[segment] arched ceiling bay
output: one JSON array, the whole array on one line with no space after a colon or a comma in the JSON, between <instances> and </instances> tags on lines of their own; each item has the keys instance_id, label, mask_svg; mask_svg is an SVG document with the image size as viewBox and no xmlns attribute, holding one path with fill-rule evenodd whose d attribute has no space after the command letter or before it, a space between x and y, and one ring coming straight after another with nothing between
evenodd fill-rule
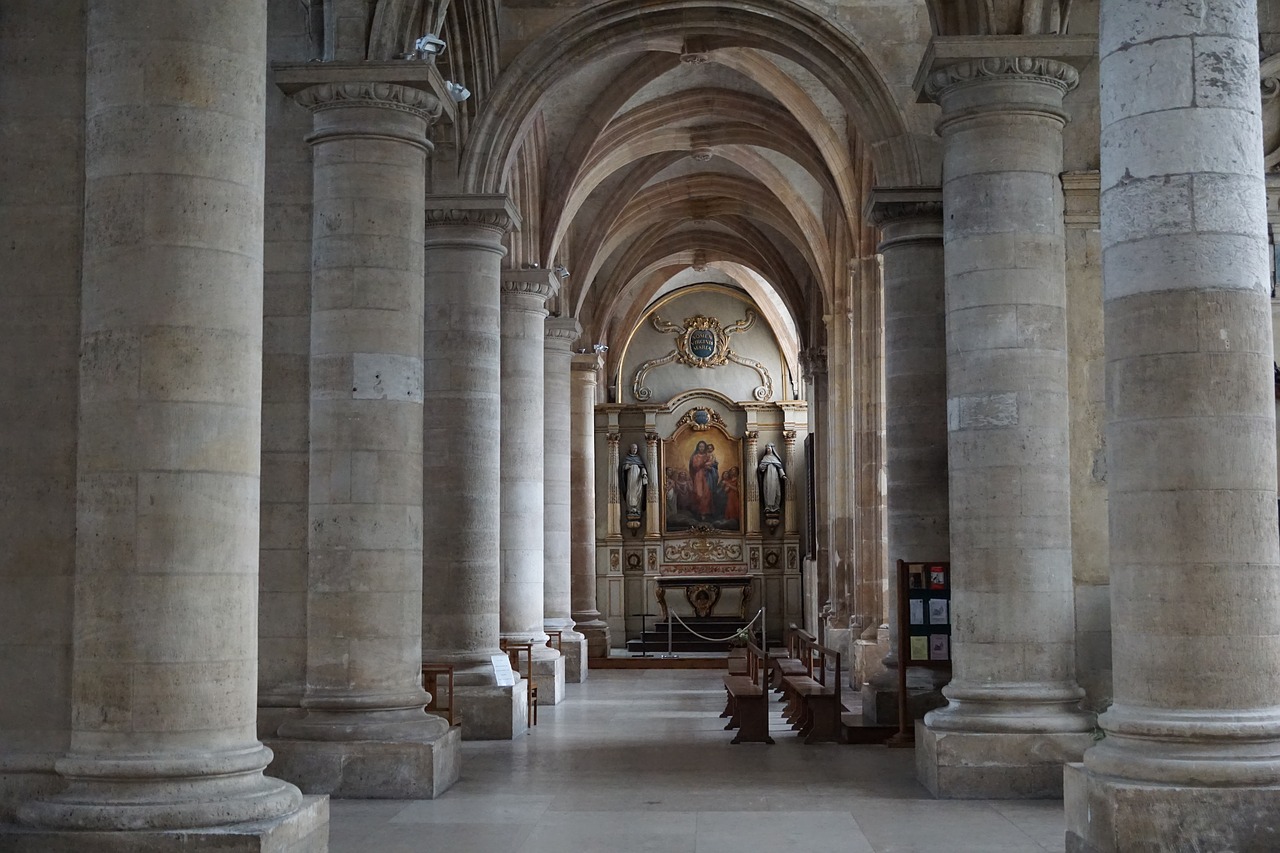
<instances>
[{"instance_id":1,"label":"arched ceiling bay","mask_svg":"<svg viewBox=\"0 0 1280 853\"><path fill-rule=\"evenodd\" d=\"M778 337L792 349L821 343L821 318L838 293L849 288L849 260L874 252L873 232L861 218L866 195L875 181L895 185L920 183L934 155L921 147L916 116L909 117L856 37L805 0L672 0L581 2L577 0L518 0L500 5L505 66L485 111L476 116L459 162L459 189L500 194L516 183L537 233L521 235L522 262L569 268L557 309L581 320L589 341L608 343L691 269L714 269L759 303ZM538 163L538 198L519 174ZM902 41L918 36L907 17Z\"/></svg>"}]
</instances>

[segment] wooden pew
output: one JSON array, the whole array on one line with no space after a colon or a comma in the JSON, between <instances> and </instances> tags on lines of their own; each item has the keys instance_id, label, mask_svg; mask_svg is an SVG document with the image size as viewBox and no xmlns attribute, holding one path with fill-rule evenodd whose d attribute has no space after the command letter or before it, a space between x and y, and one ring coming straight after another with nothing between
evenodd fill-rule
<instances>
[{"instance_id":1,"label":"wooden pew","mask_svg":"<svg viewBox=\"0 0 1280 853\"><path fill-rule=\"evenodd\" d=\"M783 693L783 678L787 675L811 675L811 666L805 663L805 658L810 644L816 643L816 637L794 624L788 629L786 640L788 656L770 658L771 685L776 692Z\"/></svg>"},{"instance_id":2,"label":"wooden pew","mask_svg":"<svg viewBox=\"0 0 1280 853\"><path fill-rule=\"evenodd\" d=\"M783 675L784 716L806 743L839 742L843 740L843 726L840 715L845 711L841 698L841 653L806 639L801 642L805 673ZM834 664L833 676L828 680L826 661L830 661Z\"/></svg>"},{"instance_id":3,"label":"wooden pew","mask_svg":"<svg viewBox=\"0 0 1280 853\"><path fill-rule=\"evenodd\" d=\"M746 647L747 671L746 675L730 673L723 676L726 693L726 707L722 717L730 717L725 730L738 729L731 743L757 742L771 744L775 742L769 734L767 674L767 660L763 651L753 643L749 642Z\"/></svg>"}]
</instances>

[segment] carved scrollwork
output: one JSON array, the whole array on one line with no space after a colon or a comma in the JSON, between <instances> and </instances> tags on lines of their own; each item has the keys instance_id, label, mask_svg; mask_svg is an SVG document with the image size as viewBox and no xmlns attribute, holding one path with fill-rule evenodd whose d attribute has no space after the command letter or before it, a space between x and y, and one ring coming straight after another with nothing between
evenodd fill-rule
<instances>
[{"instance_id":1,"label":"carved scrollwork","mask_svg":"<svg viewBox=\"0 0 1280 853\"><path fill-rule=\"evenodd\" d=\"M1265 168L1269 171L1280 171L1280 54L1275 54L1262 61L1260 70L1264 137Z\"/></svg>"},{"instance_id":2,"label":"carved scrollwork","mask_svg":"<svg viewBox=\"0 0 1280 853\"><path fill-rule=\"evenodd\" d=\"M727 434L728 427L722 416L714 410L704 407L698 406L690 409L678 420L675 428L677 432L681 427L688 425L695 431L705 431L714 427L718 427Z\"/></svg>"},{"instance_id":3,"label":"carved scrollwork","mask_svg":"<svg viewBox=\"0 0 1280 853\"><path fill-rule=\"evenodd\" d=\"M632 392L637 401L644 402L652 398L652 390L645 385L648 374L655 368L675 362L697 368L715 368L731 362L752 368L760 376L760 385L752 392L755 399L762 402L772 399L773 383L766 367L759 362L737 355L729 346L730 335L748 331L753 328L758 318L755 311L747 308L744 319L723 327L718 319L699 315L686 318L682 326L672 323L654 313L651 318L652 327L661 334L676 334L676 348L665 356L647 361L639 366L633 379Z\"/></svg>"},{"instance_id":4,"label":"carved scrollwork","mask_svg":"<svg viewBox=\"0 0 1280 853\"><path fill-rule=\"evenodd\" d=\"M741 562L743 550L741 544L708 538L697 538L695 539L675 540L664 544L663 555L663 563L669 563Z\"/></svg>"},{"instance_id":5,"label":"carved scrollwork","mask_svg":"<svg viewBox=\"0 0 1280 853\"><path fill-rule=\"evenodd\" d=\"M770 375L766 367L757 361L740 356L731 352L727 354L729 360L755 370L760 380L760 384L753 390L753 396L757 401L764 402L770 400L773 394L773 383Z\"/></svg>"}]
</instances>

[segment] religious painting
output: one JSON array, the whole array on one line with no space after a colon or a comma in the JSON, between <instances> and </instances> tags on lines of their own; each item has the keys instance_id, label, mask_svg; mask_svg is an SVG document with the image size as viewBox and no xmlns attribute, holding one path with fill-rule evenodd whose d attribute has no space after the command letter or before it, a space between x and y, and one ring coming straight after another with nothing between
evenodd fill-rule
<instances>
[{"instance_id":1,"label":"religious painting","mask_svg":"<svg viewBox=\"0 0 1280 853\"><path fill-rule=\"evenodd\" d=\"M744 489L742 440L733 438L717 423L699 423L695 420L679 428L674 437L662 442L663 533L685 533L695 531L713 533L738 534L744 530Z\"/></svg>"}]
</instances>

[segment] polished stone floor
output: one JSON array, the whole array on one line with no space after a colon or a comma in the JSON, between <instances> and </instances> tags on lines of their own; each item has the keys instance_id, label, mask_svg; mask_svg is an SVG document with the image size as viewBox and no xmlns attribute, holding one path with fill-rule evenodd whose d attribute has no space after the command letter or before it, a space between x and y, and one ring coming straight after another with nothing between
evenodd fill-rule
<instances>
[{"instance_id":1,"label":"polished stone floor","mask_svg":"<svg viewBox=\"0 0 1280 853\"><path fill-rule=\"evenodd\" d=\"M541 709L538 727L514 742L464 742L461 781L437 801L333 801L330 850L334 853L400 853L405 850L462 853L803 853L924 853L1034 853L1063 850L1065 827L1061 802L934 801L914 779L911 751L867 746L805 745L779 724L774 745L731 745L718 715L724 704L719 672L712 670L595 670L584 685L569 685L566 703Z\"/></svg>"}]
</instances>

